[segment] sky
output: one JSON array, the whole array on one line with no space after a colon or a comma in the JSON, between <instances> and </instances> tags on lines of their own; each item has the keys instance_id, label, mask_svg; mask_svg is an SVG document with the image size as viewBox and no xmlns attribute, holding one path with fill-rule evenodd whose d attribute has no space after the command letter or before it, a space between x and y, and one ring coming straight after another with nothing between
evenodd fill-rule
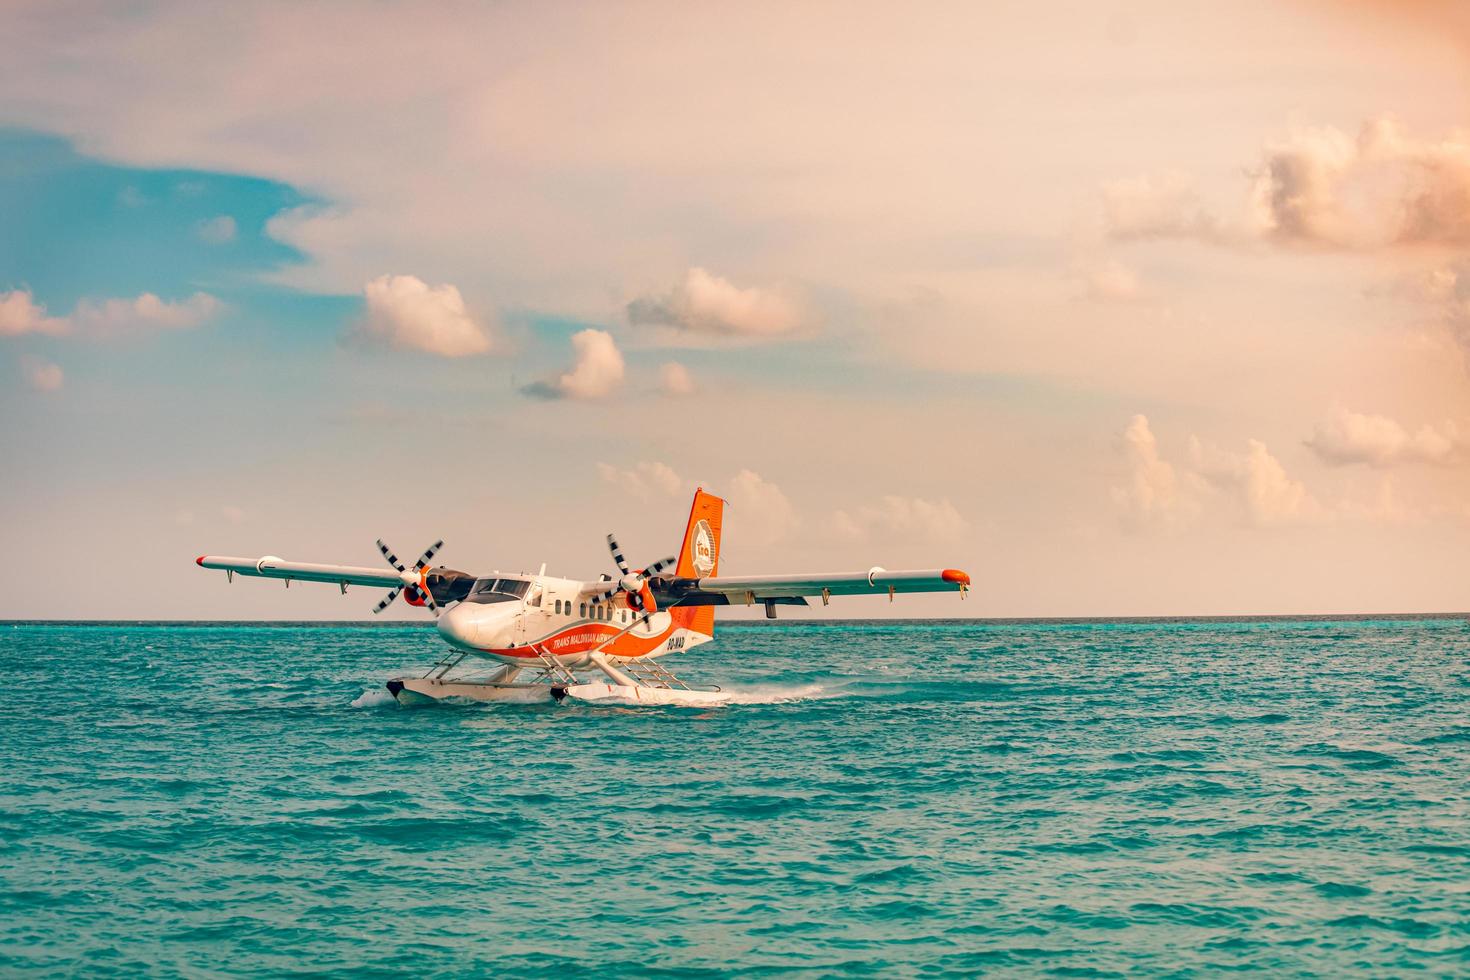
<instances>
[{"instance_id":1,"label":"sky","mask_svg":"<svg viewBox=\"0 0 1470 980\"><path fill-rule=\"evenodd\" d=\"M224 580L194 567L199 553L377 565L376 537L405 555L443 537L446 566L592 577L609 570L608 531L641 563L675 551L696 485L728 498L722 570L731 574L959 567L973 575L971 595L849 600L793 616L1095 616L1455 611L1470 609L1463 568L1470 532L1470 13L1450 0L852 4L88 3L12 1L0 8L0 522L13 574L0 596L0 618L369 618L376 593ZM386 618L423 617L400 603Z\"/></svg>"}]
</instances>

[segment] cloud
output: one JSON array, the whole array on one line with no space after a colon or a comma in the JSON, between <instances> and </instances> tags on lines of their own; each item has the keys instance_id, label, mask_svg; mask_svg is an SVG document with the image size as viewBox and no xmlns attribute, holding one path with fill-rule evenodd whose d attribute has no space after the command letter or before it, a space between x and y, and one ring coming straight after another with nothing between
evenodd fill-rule
<instances>
[{"instance_id":1,"label":"cloud","mask_svg":"<svg viewBox=\"0 0 1470 980\"><path fill-rule=\"evenodd\" d=\"M1210 507L1224 504L1253 525L1263 527L1317 522L1336 516L1313 496L1301 482L1291 478L1281 463L1260 440L1248 439L1244 453L1212 447L1190 436L1186 461L1176 464L1164 459L1146 416L1135 414L1124 431L1121 444L1128 471L1127 485L1113 488L1113 499L1121 509L1127 527L1178 527L1200 518Z\"/></svg>"},{"instance_id":2,"label":"cloud","mask_svg":"<svg viewBox=\"0 0 1470 980\"><path fill-rule=\"evenodd\" d=\"M1339 244L1352 233L1345 214L1341 213L1338 202L1339 188L1355 164L1357 153L1352 141L1340 131L1330 127L1299 130L1286 140L1268 148L1254 181L1252 195L1256 223L1261 233L1278 241Z\"/></svg>"},{"instance_id":3,"label":"cloud","mask_svg":"<svg viewBox=\"0 0 1470 980\"><path fill-rule=\"evenodd\" d=\"M852 510L837 510L832 516L832 527L838 536L854 542L877 538L926 539L938 541L948 541L966 532L970 526L947 498L936 501L890 495L885 495L875 504L858 507Z\"/></svg>"},{"instance_id":4,"label":"cloud","mask_svg":"<svg viewBox=\"0 0 1470 980\"><path fill-rule=\"evenodd\" d=\"M228 215L220 215L200 223L196 230L199 238L209 244L225 244L234 240L237 236L237 227L234 218Z\"/></svg>"},{"instance_id":5,"label":"cloud","mask_svg":"<svg viewBox=\"0 0 1470 980\"><path fill-rule=\"evenodd\" d=\"M1189 177L1176 173L1119 180L1103 185L1104 228L1116 239L1191 239L1219 244L1235 244L1257 239L1281 245L1347 250L1360 250L1429 245L1470 245L1470 136L1456 132L1434 141L1408 137L1393 119L1379 116L1364 123L1356 138L1332 126L1302 127L1265 147L1259 163L1251 169L1247 206L1238 219L1226 221L1206 208Z\"/></svg>"},{"instance_id":6,"label":"cloud","mask_svg":"<svg viewBox=\"0 0 1470 980\"><path fill-rule=\"evenodd\" d=\"M1151 524L1173 524L1193 515L1198 506L1182 492L1180 475L1174 466L1161 458L1156 440L1146 416L1138 414L1133 416L1120 438L1129 473L1127 485L1112 490L1114 500L1123 510L1126 522L1135 526Z\"/></svg>"},{"instance_id":7,"label":"cloud","mask_svg":"<svg viewBox=\"0 0 1470 980\"><path fill-rule=\"evenodd\" d=\"M470 314L458 289L448 283L432 287L413 275L382 275L366 283L363 290L366 303L366 315L347 336L400 349L416 350L451 358L489 353L492 345L488 333Z\"/></svg>"},{"instance_id":8,"label":"cloud","mask_svg":"<svg viewBox=\"0 0 1470 980\"><path fill-rule=\"evenodd\" d=\"M1437 267L1399 282L1388 291L1426 306L1462 351L1470 365L1470 264L1463 263Z\"/></svg>"},{"instance_id":9,"label":"cloud","mask_svg":"<svg viewBox=\"0 0 1470 980\"><path fill-rule=\"evenodd\" d=\"M22 369L27 383L32 389L44 392L55 391L62 387L64 380L63 370L57 365L37 357L27 357L22 359Z\"/></svg>"},{"instance_id":10,"label":"cloud","mask_svg":"<svg viewBox=\"0 0 1470 980\"><path fill-rule=\"evenodd\" d=\"M224 307L214 296L199 291L187 299L172 302L163 300L153 293L144 293L132 299L80 300L67 317L49 317L44 306L35 302L28 290L17 290L0 294L0 335L16 335L28 333L67 334L76 330L102 336L126 330L154 328L177 329L193 327L215 315Z\"/></svg>"},{"instance_id":11,"label":"cloud","mask_svg":"<svg viewBox=\"0 0 1470 980\"><path fill-rule=\"evenodd\" d=\"M774 291L754 287L742 288L699 267L690 269L667 295L638 298L627 306L629 322L638 325L673 327L690 333L729 337L768 338L792 333L803 325L802 313L791 300Z\"/></svg>"},{"instance_id":12,"label":"cloud","mask_svg":"<svg viewBox=\"0 0 1470 980\"><path fill-rule=\"evenodd\" d=\"M668 362L661 365L659 370L660 380L660 389L664 394L677 397L691 395L696 391L696 386L690 372L683 364L676 362Z\"/></svg>"},{"instance_id":13,"label":"cloud","mask_svg":"<svg viewBox=\"0 0 1470 980\"><path fill-rule=\"evenodd\" d=\"M796 526L795 509L780 488L749 469L743 469L729 481L727 497L731 506L736 533L743 539L757 546L773 544L789 535Z\"/></svg>"},{"instance_id":14,"label":"cloud","mask_svg":"<svg viewBox=\"0 0 1470 980\"><path fill-rule=\"evenodd\" d=\"M588 329L579 332L571 337L575 356L573 367L556 378L530 385L523 389L526 393L543 398L597 399L609 395L622 384L625 372L624 359L610 334L602 330Z\"/></svg>"},{"instance_id":15,"label":"cloud","mask_svg":"<svg viewBox=\"0 0 1470 980\"><path fill-rule=\"evenodd\" d=\"M1118 239L1193 238L1217 242L1227 237L1220 220L1208 212L1192 178L1177 171L1110 181L1103 186L1104 225L1108 235Z\"/></svg>"},{"instance_id":16,"label":"cloud","mask_svg":"<svg viewBox=\"0 0 1470 980\"><path fill-rule=\"evenodd\" d=\"M673 469L662 462L638 462L632 468L624 469L605 463L597 464L598 473L605 482L619 487L643 501L662 496L677 496L685 489L685 483Z\"/></svg>"},{"instance_id":17,"label":"cloud","mask_svg":"<svg viewBox=\"0 0 1470 980\"><path fill-rule=\"evenodd\" d=\"M1314 522L1327 518L1329 513L1307 490L1302 483L1289 477L1280 461L1257 439L1248 439L1246 453L1240 454L1205 446L1198 439L1190 437L1190 457L1195 470L1213 485L1227 491L1243 509L1250 522L1259 526Z\"/></svg>"},{"instance_id":18,"label":"cloud","mask_svg":"<svg viewBox=\"0 0 1470 980\"><path fill-rule=\"evenodd\" d=\"M44 305L36 303L28 290L20 289L0 293L0 336L13 336L30 333L51 334L62 334L69 330L70 325L66 319L48 316Z\"/></svg>"},{"instance_id":19,"label":"cloud","mask_svg":"<svg viewBox=\"0 0 1470 980\"><path fill-rule=\"evenodd\" d=\"M1452 423L1441 429L1425 424L1412 434L1395 420L1382 416L1356 413L1339 406L1333 409L1328 418L1316 426L1312 436L1304 443L1326 463L1339 466L1357 464L1382 467L1408 462L1445 463L1463 451L1463 438Z\"/></svg>"},{"instance_id":20,"label":"cloud","mask_svg":"<svg viewBox=\"0 0 1470 980\"><path fill-rule=\"evenodd\" d=\"M224 307L221 302L209 294L198 292L186 299L172 302L163 300L153 293L144 293L133 299L110 299L99 302L85 300L79 301L69 320L79 329L102 335L125 331L151 328L182 329L193 327L216 315Z\"/></svg>"}]
</instances>

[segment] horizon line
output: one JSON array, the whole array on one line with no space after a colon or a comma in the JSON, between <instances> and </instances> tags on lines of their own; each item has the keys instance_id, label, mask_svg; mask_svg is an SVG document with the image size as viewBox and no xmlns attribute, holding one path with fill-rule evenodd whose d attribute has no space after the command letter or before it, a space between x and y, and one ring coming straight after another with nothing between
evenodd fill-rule
<instances>
[{"instance_id":1,"label":"horizon line","mask_svg":"<svg viewBox=\"0 0 1470 980\"><path fill-rule=\"evenodd\" d=\"M777 621L755 616L723 620L719 625L817 625L835 623L905 623L928 622L945 623L968 622L984 624L1067 623L1089 623L1226 622L1332 620L1341 621L1470 619L1470 611L1442 611L1436 612L1273 613L1097 615L1000 616L992 617L839 617L815 619L784 618ZM91 625L234 625L365 626L411 628L434 626L435 620L297 619L30 618L0 619L0 626Z\"/></svg>"}]
</instances>

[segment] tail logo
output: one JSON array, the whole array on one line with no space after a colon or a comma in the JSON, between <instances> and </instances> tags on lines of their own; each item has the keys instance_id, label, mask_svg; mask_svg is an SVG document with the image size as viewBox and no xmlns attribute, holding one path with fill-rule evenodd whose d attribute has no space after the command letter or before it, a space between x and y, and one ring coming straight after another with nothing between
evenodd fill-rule
<instances>
[{"instance_id":1,"label":"tail logo","mask_svg":"<svg viewBox=\"0 0 1470 980\"><path fill-rule=\"evenodd\" d=\"M708 521L700 519L696 525L692 545L692 563L696 572L701 577L710 575L716 566L717 554L714 535Z\"/></svg>"}]
</instances>

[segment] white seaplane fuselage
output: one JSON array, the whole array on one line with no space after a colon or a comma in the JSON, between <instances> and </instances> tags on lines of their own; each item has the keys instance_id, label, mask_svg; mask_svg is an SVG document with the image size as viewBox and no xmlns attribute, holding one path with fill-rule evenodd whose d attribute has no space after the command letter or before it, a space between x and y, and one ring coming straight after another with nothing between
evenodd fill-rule
<instances>
[{"instance_id":1,"label":"white seaplane fuselage","mask_svg":"<svg viewBox=\"0 0 1470 980\"><path fill-rule=\"evenodd\" d=\"M479 657L519 666L551 659L570 668L589 666L591 656L598 653L620 659L654 658L666 653L686 650L709 641L711 637L679 626L667 610L647 615L630 607L620 594L609 601L597 601L588 594L603 589L607 583L529 575L478 580L467 598L447 608L436 621L440 636L453 647Z\"/></svg>"}]
</instances>

